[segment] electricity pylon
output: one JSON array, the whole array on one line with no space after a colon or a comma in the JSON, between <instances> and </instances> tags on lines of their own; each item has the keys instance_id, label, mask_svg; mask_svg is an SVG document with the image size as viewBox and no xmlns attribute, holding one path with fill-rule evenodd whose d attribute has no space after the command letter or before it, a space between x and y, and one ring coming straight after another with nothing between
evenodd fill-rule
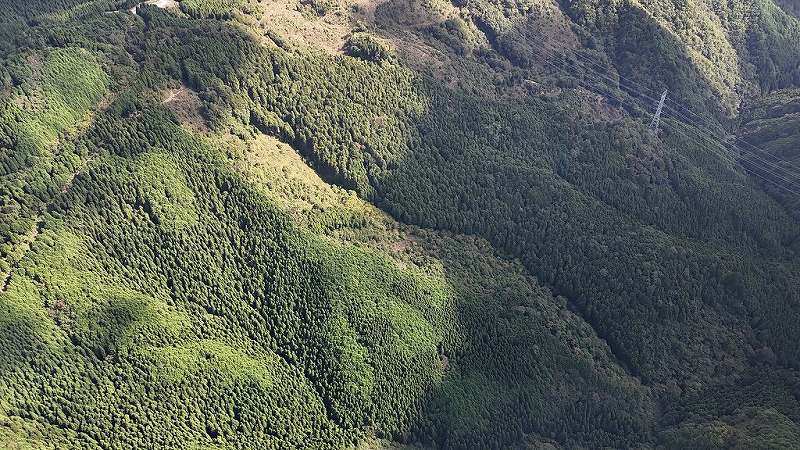
<instances>
[{"instance_id":1,"label":"electricity pylon","mask_svg":"<svg viewBox=\"0 0 800 450\"><path fill-rule=\"evenodd\" d=\"M650 127L653 132L657 133L659 126L660 118L665 102L668 91L666 89L662 95L656 111L651 122Z\"/></svg>"}]
</instances>

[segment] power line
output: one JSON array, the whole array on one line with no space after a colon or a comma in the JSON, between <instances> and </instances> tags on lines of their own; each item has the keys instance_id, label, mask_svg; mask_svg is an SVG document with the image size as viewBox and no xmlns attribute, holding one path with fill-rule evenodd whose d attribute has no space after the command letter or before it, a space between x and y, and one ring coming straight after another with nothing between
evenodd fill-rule
<instances>
[{"instance_id":1,"label":"power line","mask_svg":"<svg viewBox=\"0 0 800 450\"><path fill-rule=\"evenodd\" d=\"M619 80L615 80L604 74L577 61L569 61L562 57L562 59L579 67L587 71L594 73L598 76L629 91L631 91L627 93L636 95L638 97L643 97L655 103L660 103L660 101L637 90L624 85ZM745 150L734 143L734 147L739 151L743 153L750 153L755 158L762 162L775 168L776 170L790 172L788 169L771 161L768 161L750 151ZM677 116L699 128L704 128L701 124L668 105L664 106L671 111ZM748 145L756 151L767 155L780 162L786 162L781 160L775 156L756 147L748 143ZM558 57L559 50L542 43L541 47ZM704 129L709 133L724 141L725 138L717 135L708 129ZM642 85L631 81L631 83L653 92L653 90ZM697 117L701 117L687 108L682 107ZM574 56L584 58L584 56L578 53L572 53ZM799 177L800 173L792 173L792 177ZM596 67L601 67L591 60L590 63ZM726 131L720 125L716 126L725 133ZM787 162L788 164L798 170L799 169ZM620 79L625 79L620 74ZM668 101L674 102L671 98Z\"/></svg>"},{"instance_id":2,"label":"power line","mask_svg":"<svg viewBox=\"0 0 800 450\"><path fill-rule=\"evenodd\" d=\"M796 195L800 194L789 187L772 179L765 177L749 168L739 164L742 169L748 173L766 181ZM566 74L572 78L583 87L590 91L594 91L594 88L585 84L564 69L546 60L544 62L559 71ZM791 186L793 181L785 178L781 175L776 173L765 167L754 164L758 169L786 182ZM737 164L736 160L730 156L707 148L711 152L722 159L732 164ZM673 126L672 129L688 138L701 147L705 147L705 145ZM610 92L606 92L605 96L612 98L622 104L636 107L636 105L631 105ZM712 139L713 143L720 147L723 152L727 152L725 144ZM540 56L553 56L563 62L570 62L556 55L544 55L540 54ZM590 69L588 69L593 72L597 72Z\"/></svg>"},{"instance_id":3,"label":"power line","mask_svg":"<svg viewBox=\"0 0 800 450\"><path fill-rule=\"evenodd\" d=\"M766 177L751 169L743 165L739 164L739 167L746 172L772 184L779 188L796 195L800 196L800 192L794 190L791 185L787 186L774 180L774 179ZM670 122L665 122L665 124L672 125L671 129L689 139L702 147L703 144L685 132L679 129ZM729 162L736 164L736 160L728 159ZM720 154L716 152L707 148L708 150L717 155ZM680 121L675 121L684 125L688 125ZM766 169L760 168L762 170Z\"/></svg>"},{"instance_id":4,"label":"power line","mask_svg":"<svg viewBox=\"0 0 800 450\"><path fill-rule=\"evenodd\" d=\"M733 147L743 153L751 153L757 162L751 161L747 161L760 169L790 184L795 183L794 179L789 179L782 175L764 167L763 165L770 166L778 171L790 172L786 169L761 158L757 155L747 151L733 144ZM616 84L616 81L590 68L586 67L575 61L570 61L552 52L550 55L539 53L539 56L552 56L558 59L562 62L570 63L582 68ZM667 107L676 115L692 123L696 128L703 128L694 121L670 107ZM567 72L562 68L555 65L545 60L544 62L558 70L565 73L577 81L573 74ZM727 150L726 145L723 140L714 134L710 132L708 133L723 142L721 145L717 142L726 152ZM612 98L624 105L628 103L609 93L607 96ZM640 96L651 99L653 98L639 92L634 92ZM581 85L591 91L593 88ZM796 179L797 174L790 174ZM747 173L754 173L751 169ZM634 89L626 88L632 91Z\"/></svg>"},{"instance_id":5,"label":"power line","mask_svg":"<svg viewBox=\"0 0 800 450\"><path fill-rule=\"evenodd\" d=\"M735 139L731 146L744 154L749 154L759 161L774 168L779 171L787 172L789 176L796 178L800 177L800 172L794 172L783 166L779 163L786 163L797 170L800 170L787 161L782 160L769 153L762 150L750 144L748 145L755 151L744 149L736 144L736 140L746 142L734 135ZM703 130L712 136L722 141L726 138L715 133L696 121L694 121L681 114L679 117L683 118L685 122L689 122L697 128ZM776 161L769 161L760 155L765 155L775 160ZM675 111L668 106L666 107L672 111Z\"/></svg>"},{"instance_id":6,"label":"power line","mask_svg":"<svg viewBox=\"0 0 800 450\"><path fill-rule=\"evenodd\" d=\"M785 164L799 172L790 174L794 177L800 177L800 168L796 166L789 161L783 160L774 155L759 148L736 135L736 139L751 149L750 151L743 149L734 143L734 147L741 152L750 154L763 163L770 165L778 170L791 171L785 167L777 164ZM704 120L704 117L693 111L687 107L668 97L667 101L676 105L683 110L703 121L701 124L697 121L690 118L685 114L665 103L665 107L674 114L698 128L703 128L709 133L714 135L720 139L725 139L703 126L711 123L724 134L728 133L722 126L713 121ZM576 65L586 70L593 72L599 76L614 83L640 97L643 97L655 103L660 102L657 99L627 86L622 83L623 80L640 88L654 93L656 95L654 90L623 76L617 72L620 80L615 80L598 71L576 61ZM573 51L572 55L593 66L604 68L586 56ZM552 52L561 51L552 47L542 43L542 47L548 49ZM768 161L758 155L760 154L775 160L773 161Z\"/></svg>"},{"instance_id":7,"label":"power line","mask_svg":"<svg viewBox=\"0 0 800 450\"><path fill-rule=\"evenodd\" d=\"M782 174L773 172L773 171L765 166L760 166L750 161L744 161L755 165L759 169L785 182L789 186L794 186L796 179L787 178ZM703 138L707 139L713 144L719 147L722 151L727 152L727 143L723 141L715 139L707 135L703 135ZM732 158L731 162L739 164L742 168L747 169L745 165ZM679 120L675 120L679 123L688 126L688 124ZM693 131L699 131L696 127ZM749 173L753 173L752 170L748 170Z\"/></svg>"}]
</instances>

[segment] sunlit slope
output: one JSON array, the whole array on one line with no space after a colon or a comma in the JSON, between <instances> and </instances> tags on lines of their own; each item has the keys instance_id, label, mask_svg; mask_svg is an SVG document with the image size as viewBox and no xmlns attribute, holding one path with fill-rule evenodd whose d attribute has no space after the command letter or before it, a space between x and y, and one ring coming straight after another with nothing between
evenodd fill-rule
<instances>
[{"instance_id":1,"label":"sunlit slope","mask_svg":"<svg viewBox=\"0 0 800 450\"><path fill-rule=\"evenodd\" d=\"M317 106L331 95L352 95L343 87L324 89L310 87L320 79L291 64L284 66L304 94L304 106L291 108L259 100L282 83L279 75L272 84L259 86L249 83L247 75L221 74L224 85L246 84L239 97L234 93L229 104L234 114L255 120L257 127L294 143L328 179L356 187L404 221L480 235L522 259L542 278L577 300L591 320L641 375L662 382L687 376L707 377L734 361L740 369L748 365L748 349L734 342L750 341L752 347L773 346L786 364L796 359L797 347L778 330L795 329L790 320L797 312L783 295L797 295L781 280L793 280L796 227L788 214L736 169L695 142L668 141L663 147L649 140L648 133L634 122L608 123L585 118L566 96L560 105L544 99L485 102L437 87L412 94L412 84L379 85L368 94L351 93L358 102L334 102L331 109ZM341 133L350 126L325 128L346 103L353 108L336 120L347 122L376 105L387 105L385 121L397 120L404 126L372 126L367 132ZM741 306L755 312L763 320L784 323L756 337L749 322L736 317ZM267 66L255 49L239 64L246 68ZM630 164L643 158L653 175L640 178ZM366 64L366 70L403 75L391 65ZM371 103L367 97L392 96L403 94L391 103ZM215 56L206 50L206 58L195 66L207 70ZM169 50L188 58L197 52L175 46ZM298 113L304 107L318 119L306 123ZM340 60L338 64L350 71L363 63ZM706 311L704 320L695 322L697 311ZM723 306L722 311L706 307L708 303ZM195 89L208 90L208 84L194 84ZM629 265L652 268L628 271ZM354 121L355 130L369 122ZM772 254L788 260L772 260Z\"/></svg>"},{"instance_id":2,"label":"sunlit slope","mask_svg":"<svg viewBox=\"0 0 800 450\"><path fill-rule=\"evenodd\" d=\"M3 178L1 194L3 207L1 232L3 243L0 247L0 272L5 280L9 268L26 248L33 234L37 233L37 220L49 198L65 186L84 165L89 156L85 148L75 145L74 139L87 127L93 114L106 93L110 80L93 54L79 48L65 48L23 52L8 60L3 72L7 90L0 99L0 116L3 124L0 130L0 168Z\"/></svg>"},{"instance_id":3,"label":"sunlit slope","mask_svg":"<svg viewBox=\"0 0 800 450\"><path fill-rule=\"evenodd\" d=\"M542 72L523 45L509 53L514 36L531 36L533 7L496 8L493 4L361 5L315 2L298 6L299 20L344 27L351 13L367 22L351 25L363 48L314 48L309 41L279 34L246 2L206 2L193 11L189 2L177 9L93 10L61 16L58 26L33 27L3 68L3 101L21 108L17 91L41 92L48 85L12 65L30 55L51 55L62 73L81 69L75 105L52 120L45 107L29 121L3 118L4 130L36 123L35 164L75 153L73 165L39 172L33 180L45 184L34 207L18 213L36 228L10 229L6 242L28 239L8 262L10 278L0 297L0 371L0 441L25 447L53 443L88 448L243 448L348 448L378 438L444 448L595 447L766 445L790 447L798 430L798 226L790 211L723 156L669 127L652 136L637 113L586 94L573 80ZM738 96L792 81L736 72L728 59L697 68L697 55L675 86L688 97L711 92L722 101L708 111L735 115ZM571 6L542 4L571 40L620 70L642 58L610 52L609 35L564 12ZM653 16L659 30L676 21L666 1L625 5L626 25ZM700 3L689 3L720 45L731 45L722 55L737 59L741 49ZM411 49L442 54L443 65L423 72ZM16 196L33 194L5 176L3 184ZM500 25L472 22L491 13ZM459 77L443 78L453 60ZM21 146L9 138L8 156Z\"/></svg>"},{"instance_id":4,"label":"sunlit slope","mask_svg":"<svg viewBox=\"0 0 800 450\"><path fill-rule=\"evenodd\" d=\"M3 412L9 418L5 432L12 442L64 439L89 447L180 447L187 444L235 448L256 442L270 448L340 448L371 433L404 439L447 440L456 447L518 439L534 429L554 439L560 426L575 427L568 440L576 442L625 443L647 438L653 406L646 392L613 363L607 350L586 326L518 267L502 263L471 241L418 232L420 264L405 258L404 269L378 252L313 236L312 221L298 229L260 191L288 198L281 178L269 175L277 187L253 187L205 144L175 126L159 109L143 108L140 115L101 118L117 130L151 117L142 130L149 138L124 157L106 153L102 129L93 129L89 136L99 153L88 170L54 201L42 232L15 271L2 297L3 314ZM585 396L594 391L598 403L591 432L583 432L569 397L548 385L556 379ZM388 244L397 236L367 218L350 233ZM316 180L321 201L341 205L338 192ZM359 204L326 208L328 216L371 208ZM507 409L520 412L513 433L499 431L508 426ZM480 273L463 259L465 250L482 266ZM482 427L453 427L463 419ZM569 335L578 348L574 349L561 341ZM325 230L347 228L330 221Z\"/></svg>"},{"instance_id":5,"label":"sunlit slope","mask_svg":"<svg viewBox=\"0 0 800 450\"><path fill-rule=\"evenodd\" d=\"M373 434L404 440L421 440L455 447L507 445L523 439L618 445L650 439L654 404L646 390L616 365L608 349L582 321L518 266L499 261L484 242L418 230L412 234L371 206L313 176L295 154L279 173L248 167L249 154L223 158L224 138L211 144L180 129L154 92L137 87L117 92L117 99L72 141L90 155L81 171L48 199L29 250L14 266L3 294L3 436L9 442L22 445L61 441L84 447L238 447L255 442L270 448L341 448ZM342 90L384 70L362 63L335 64L323 58L317 67L344 75ZM302 218L290 210L308 190L323 217ZM296 189L287 188L284 170L303 174ZM406 256L385 257L406 244L417 247ZM595 402L577 410L573 402L590 395ZM224 110L218 106L211 123L225 123ZM402 95L402 84L387 90L392 95ZM144 78L166 68L156 64Z\"/></svg>"}]
</instances>

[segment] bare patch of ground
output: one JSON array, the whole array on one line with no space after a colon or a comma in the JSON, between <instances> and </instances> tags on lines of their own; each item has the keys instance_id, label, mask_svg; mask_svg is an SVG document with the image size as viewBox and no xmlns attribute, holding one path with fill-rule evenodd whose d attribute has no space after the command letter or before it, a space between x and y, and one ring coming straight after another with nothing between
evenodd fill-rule
<instances>
[{"instance_id":1,"label":"bare patch of ground","mask_svg":"<svg viewBox=\"0 0 800 450\"><path fill-rule=\"evenodd\" d=\"M178 2L174 0L147 0L144 4L154 5L160 8L178 8Z\"/></svg>"},{"instance_id":2,"label":"bare patch of ground","mask_svg":"<svg viewBox=\"0 0 800 450\"><path fill-rule=\"evenodd\" d=\"M402 239L391 244L390 248L392 252L397 253L402 253L406 251L413 245L414 241L411 239Z\"/></svg>"},{"instance_id":3,"label":"bare patch of ground","mask_svg":"<svg viewBox=\"0 0 800 450\"><path fill-rule=\"evenodd\" d=\"M264 32L271 31L279 35L294 45L303 48L319 48L332 55L340 54L347 38L355 25L350 13L357 8L369 14L374 13L374 4L377 0L339 0L324 2L328 5L326 14L319 16L305 0L267 0L263 7L263 13L258 21L259 25Z\"/></svg>"},{"instance_id":4,"label":"bare patch of ground","mask_svg":"<svg viewBox=\"0 0 800 450\"><path fill-rule=\"evenodd\" d=\"M161 103L166 106L175 113L181 123L197 131L208 131L208 125L202 113L202 103L197 93L186 86L181 87L168 90L167 92L161 94L163 99Z\"/></svg>"},{"instance_id":5,"label":"bare patch of ground","mask_svg":"<svg viewBox=\"0 0 800 450\"><path fill-rule=\"evenodd\" d=\"M175 100L175 99L178 95L180 91L180 89L174 89L170 90L166 98L160 103L165 104L166 104L171 102Z\"/></svg>"},{"instance_id":6,"label":"bare patch of ground","mask_svg":"<svg viewBox=\"0 0 800 450\"><path fill-rule=\"evenodd\" d=\"M179 5L178 1L174 0L148 0L138 4L129 9L128 11L133 14L137 14L138 7L144 4L149 5L153 5L163 9L178 9ZM112 11L108 13L113 13Z\"/></svg>"},{"instance_id":7,"label":"bare patch of ground","mask_svg":"<svg viewBox=\"0 0 800 450\"><path fill-rule=\"evenodd\" d=\"M431 0L398 1L394 0L267 0L262 6L262 12L257 22L263 32L273 31L292 44L301 48L312 48L321 49L332 55L339 55L354 28L379 29L377 14L378 8L397 8L404 24L413 30L440 22L448 17L447 6L431 7ZM447 5L453 10L451 3L441 0L432 0L438 5ZM390 38L389 34L377 30L382 37Z\"/></svg>"}]
</instances>

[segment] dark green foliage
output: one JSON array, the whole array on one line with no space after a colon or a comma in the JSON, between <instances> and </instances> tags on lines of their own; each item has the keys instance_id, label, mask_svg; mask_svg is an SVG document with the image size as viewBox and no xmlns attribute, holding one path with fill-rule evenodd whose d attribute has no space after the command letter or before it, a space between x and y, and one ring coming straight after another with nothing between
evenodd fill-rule
<instances>
[{"instance_id":1,"label":"dark green foliage","mask_svg":"<svg viewBox=\"0 0 800 450\"><path fill-rule=\"evenodd\" d=\"M786 11L796 17L800 18L800 3L796 0L776 0L776 3L780 6Z\"/></svg>"},{"instance_id":2,"label":"dark green foliage","mask_svg":"<svg viewBox=\"0 0 800 450\"><path fill-rule=\"evenodd\" d=\"M783 12L771 1L746 2L739 0L720 2L675 1L671 0L643 1L572 0L559 2L559 10L519 1L469 0L458 4L461 16L469 19L476 30L486 36L491 48L534 77L554 70L548 63L557 63L566 71L592 85L604 82L609 87L599 88L631 104L651 104L655 101L642 96L656 97L666 87L671 97L699 112L725 121L735 115L741 102L755 90L767 92L800 83L798 68L800 52L796 44L800 38L800 22ZM433 36L455 49L452 37L439 28L451 28L444 22L433 27ZM585 64L603 74L586 73ZM498 76L507 75L509 68L497 69Z\"/></svg>"},{"instance_id":3,"label":"dark green foliage","mask_svg":"<svg viewBox=\"0 0 800 450\"><path fill-rule=\"evenodd\" d=\"M456 243L447 261L462 261L452 271L456 285L470 287L455 292L442 280L414 271L401 271L380 256L350 248L339 248L300 232L200 142L177 127L169 112L143 96L142 85L176 76L200 92L213 114L244 119L297 144L343 180L369 165L376 171L399 159L411 117L424 107L414 92L410 75L400 68L350 60L298 59L253 45L246 37L208 22L182 21L153 8L142 8L147 30L132 31L127 48L142 65L141 75L74 143L93 157L64 193L55 191L32 251L15 267L1 305L9 310L1 329L14 336L2 361L4 398L10 399L4 415L24 421L22 435L69 439L86 448L178 447L186 443L238 447L255 444L272 448L341 448L369 433L406 440L421 440L455 448L509 446L533 431L567 443L620 446L651 439L653 403L648 393L609 361L609 355L590 330L545 291L522 282L505 296L495 293L505 286L476 280L475 259L462 260ZM68 33L71 42L90 41L91 31L77 26ZM452 425L462 420L492 423L481 431ZM578 353L555 336L569 336L588 353ZM489 280L506 276L505 268L485 267ZM353 145L354 157L339 156L341 145ZM108 386L107 396L91 401L99 386ZM46 424L62 431L40 430L33 424ZM383 116L370 127L364 117ZM353 183L368 189L366 177ZM503 381L501 365L510 371Z\"/></svg>"},{"instance_id":4,"label":"dark green foliage","mask_svg":"<svg viewBox=\"0 0 800 450\"><path fill-rule=\"evenodd\" d=\"M336 3L330 0L302 0L301 4L307 7L312 13L318 17L322 17L335 10L336 6Z\"/></svg>"},{"instance_id":5,"label":"dark green foliage","mask_svg":"<svg viewBox=\"0 0 800 450\"><path fill-rule=\"evenodd\" d=\"M228 19L233 18L237 9L244 7L247 2L243 0L184 0L179 3L180 9L190 16L204 18L213 17L221 19Z\"/></svg>"},{"instance_id":6,"label":"dark green foliage","mask_svg":"<svg viewBox=\"0 0 800 450\"><path fill-rule=\"evenodd\" d=\"M757 164L764 168L759 171L763 187L796 214L800 213L797 207L796 195L790 190L797 190L793 186L800 178L800 149L797 144L800 140L800 91L793 89L777 91L758 100L743 111L742 123L737 142L742 150L742 158L746 164Z\"/></svg>"},{"instance_id":7,"label":"dark green foliage","mask_svg":"<svg viewBox=\"0 0 800 450\"><path fill-rule=\"evenodd\" d=\"M339 60L336 76L318 76L325 71L312 61L290 62L275 54L265 55L234 33L227 39L242 50L221 52L193 40L194 24L177 29L185 37L182 46L160 47L160 54L176 53L175 60L183 61L183 77L214 104L225 104L231 113L295 144L331 179L357 188L376 199L403 221L482 236L510 254L519 257L531 271L569 297L630 368L647 382L674 383L691 392L692 384L749 366L754 351L737 344L745 339L753 349L769 345L779 363L791 365L800 359L795 264L797 228L793 220L742 176L680 136L666 136L666 147L653 142L634 122L606 123L593 120L568 103L559 107L540 99L523 103L478 101L432 85L421 101L399 69ZM395 126L365 132L358 129L378 113ZM390 76L401 82L356 90L354 82ZM294 90L303 93L298 106L278 93ZM359 116L370 105L390 108ZM542 424L520 425L520 431L549 427ZM483 378L471 374L464 383L468 386ZM242 61L231 60L230 54L242 55ZM425 105L424 117L416 105ZM201 52L204 60L192 59ZM371 98L358 101L367 92Z\"/></svg>"},{"instance_id":8,"label":"dark green foliage","mask_svg":"<svg viewBox=\"0 0 800 450\"><path fill-rule=\"evenodd\" d=\"M31 233L36 214L40 212L44 205L81 166L88 153L87 149L64 138L79 131L81 121L86 119L94 105L104 96L109 80L91 53L78 49L65 49L51 49L39 52L33 51L9 60L6 65L11 82L9 88L0 98L0 174L3 178L0 188L0 215L5 226L0 230L0 254L5 259L11 258L24 236ZM0 271L6 272L8 267L1 267Z\"/></svg>"},{"instance_id":9,"label":"dark green foliage","mask_svg":"<svg viewBox=\"0 0 800 450\"><path fill-rule=\"evenodd\" d=\"M277 46L287 50L289 49L289 45L284 38L277 33L271 30L267 30L266 34Z\"/></svg>"},{"instance_id":10,"label":"dark green foliage","mask_svg":"<svg viewBox=\"0 0 800 450\"><path fill-rule=\"evenodd\" d=\"M800 84L800 68L797 63L800 53L797 43L800 38L800 27L797 20L784 14L771 2L761 2L761 7L755 11L756 17L752 23L748 41L748 55L758 71L760 85L767 92Z\"/></svg>"},{"instance_id":11,"label":"dark green foliage","mask_svg":"<svg viewBox=\"0 0 800 450\"><path fill-rule=\"evenodd\" d=\"M729 245L738 252L749 253L740 246L751 241L752 252L760 253L771 240L772 251L793 256L793 250L781 247L784 242L792 243L797 230L790 218L762 194L742 193L760 202L745 207L722 196L711 198L700 193L677 165L664 181L639 186L624 164L647 144L633 139L628 151L620 129L597 124L576 129L569 128L569 120L547 105L527 104L524 109L487 109L462 97L436 102L429 123L423 122L421 134L425 140L394 172L383 178L377 188L387 207L402 220L481 235L520 259L538 276L557 287L558 291L577 302L584 314L636 373L648 380L666 381L675 378L711 376L715 364L726 364L727 355L714 363L704 356L710 337L721 338L721 323L747 309L771 323L780 323L781 331L797 330L788 317L797 317L798 311L790 300L782 304L778 316L769 305L781 298L795 298L793 263L787 263L783 270L763 270L756 264L685 237L716 242L735 236ZM793 339L767 329L763 336L783 351L782 361L791 365L799 353ZM729 295L737 290L724 287L723 279L728 272L747 272L746 293L740 297ZM738 217L749 219L724 230L715 227L734 225L715 218L713 214L732 214L735 210ZM760 225L765 217L776 217L775 228ZM728 312L704 311L706 303L717 305ZM681 211L681 224L668 218L677 210ZM691 374L677 375L682 365L692 367ZM731 335L711 345L721 350ZM768 229L784 230L770 238L763 234ZM742 349L733 349L733 358L743 359ZM443 119L448 117L462 117L458 125ZM640 268L632 272L620 269L629 265ZM732 189L737 176L729 174ZM749 334L748 323L738 325ZM670 157L683 159L678 152ZM693 207L708 202L708 207Z\"/></svg>"},{"instance_id":12,"label":"dark green foliage","mask_svg":"<svg viewBox=\"0 0 800 450\"><path fill-rule=\"evenodd\" d=\"M345 52L350 56L373 62L378 62L391 60L393 56L392 52L383 44L378 41L367 33L362 32L352 34L348 39L345 45Z\"/></svg>"},{"instance_id":13,"label":"dark green foliage","mask_svg":"<svg viewBox=\"0 0 800 450\"><path fill-rule=\"evenodd\" d=\"M399 146L401 158L386 165L364 163L372 187L361 186L362 172L338 164L335 178L349 180L370 196L373 188L384 206L404 221L484 236L497 246L522 259L533 272L572 299L631 369L648 381L677 384L691 393L692 383L682 384L689 378L699 382L748 367L755 351L737 344L744 339L752 349L768 345L779 363L793 365L798 360L796 290L796 224L783 210L749 184L746 178L680 136L667 136L665 148L647 139L635 123L608 124L586 119L576 109L555 107L545 102L486 104L447 92L437 86L429 91L429 112ZM307 124L287 121L292 133L309 133L309 142L326 138ZM320 161L330 158L315 145L306 145ZM340 151L347 153L347 140L341 142Z\"/></svg>"},{"instance_id":14,"label":"dark green foliage","mask_svg":"<svg viewBox=\"0 0 800 450\"><path fill-rule=\"evenodd\" d=\"M25 21L32 21L36 23L37 18L46 18L50 15L56 14L86 3L93 3L88 0L62 0L58 1L40 0L33 0L21 2L10 0L4 0L0 5L0 21L20 20Z\"/></svg>"},{"instance_id":15,"label":"dark green foliage","mask_svg":"<svg viewBox=\"0 0 800 450\"><path fill-rule=\"evenodd\" d=\"M491 447L510 444L533 430L567 442L619 445L648 439L652 407L647 394L617 371L593 367L555 337L563 335L587 344L592 359L608 365L604 349L593 342L587 329L562 320L545 292L520 283L505 298L471 287L455 298L442 283L414 271L400 271L385 259L353 248L336 248L301 233L202 144L178 128L161 109L140 105L134 115L102 114L86 136L86 146L110 151L51 204L42 239L17 270L1 305L42 304L46 319L26 309L7 313L3 329L19 337L28 326L34 328L24 348L44 348L30 355L12 341L0 368L6 375L1 388L13 405L6 414L79 432L76 440L89 448L178 447L182 441L236 447L255 443L270 448L341 448L363 435L364 429L395 438L431 440L452 448ZM460 420L494 421L480 432L451 425ZM89 400L99 386L113 386L113 390L99 402ZM459 411L460 404L478 400L485 411ZM566 402L558 389L541 387L556 381L571 393ZM444 372L443 355L450 357L446 380L436 388ZM467 263L452 274L467 278ZM466 392L452 396L453 382ZM592 405L572 403L592 396Z\"/></svg>"},{"instance_id":16,"label":"dark green foliage","mask_svg":"<svg viewBox=\"0 0 800 450\"><path fill-rule=\"evenodd\" d=\"M54 162L27 184L3 179L4 199L37 199L2 226L9 242L35 229L30 251L13 264L11 279L0 296L0 442L68 442L79 448L177 448L191 446L291 448L345 448L372 434L407 442L421 441L445 448L515 448L530 440L553 440L566 447L715 446L715 429L735 430L736 444L791 443L798 430L797 363L800 359L797 221L739 171L692 141L667 131L658 141L635 119L606 120L569 96L485 99L449 89L437 81L417 78L371 40L357 43L355 58L330 58L259 46L250 36L219 20L182 18L154 7L142 7L138 15L93 13L55 28L30 28L30 54L90 48L113 76L116 101L50 154ZM465 239L448 241L438 235L428 244L441 270L404 269L377 253L335 243L297 228L204 140L185 131L151 93L181 82L198 93L211 127L252 126L295 146L327 180L356 189L404 222L481 237L555 289L555 298L516 265L498 263ZM629 2L604 19L590 2L573 2L572 17L588 29L608 30L610 61L624 73L641 65L664 71L658 81L699 102L711 91L694 68L682 67L683 49ZM524 41L504 27L523 10L512 4L498 16L464 1L484 17L480 26L494 42L484 61L501 53L525 71L535 66ZM23 117L6 101L0 129L4 174L16 174L36 163L42 138L21 144ZM107 83L93 82L62 122L45 121L59 138L98 103ZM764 89L791 83L793 75L769 74L793 61L790 47L779 46L758 68ZM36 73L22 64L8 64L2 71L2 84L24 92ZM457 50L468 30L455 20L424 31ZM331 216L319 229L367 226L345 213ZM762 27L769 43L791 26L776 19L775 27ZM28 49L7 60L22 61ZM195 17L229 17L198 12Z\"/></svg>"},{"instance_id":17,"label":"dark green foliage","mask_svg":"<svg viewBox=\"0 0 800 450\"><path fill-rule=\"evenodd\" d=\"M434 381L437 333L419 314L447 323L448 302L442 298L441 311L422 304L408 305L393 299L418 297L424 285L409 275L395 273L387 263L355 251L334 257L330 249L292 229L288 222L213 158L203 156L206 149L149 108L138 112L156 118L132 132L144 141L120 141L119 136L130 136L123 126L139 120L106 114L88 137L95 145L127 156L127 160L111 155L77 178L70 190L51 205L45 238L15 276L7 294L12 305L19 296L38 297L59 319L36 325L53 328L45 334L68 342L35 354L5 352L3 397L16 405L6 413L80 431L82 442L107 448L178 447L181 442L214 443L235 447L257 443L270 448L341 448L361 435L359 428L367 423L385 435L410 426L426 385ZM347 270L358 279L369 271L376 278L396 288L374 296L372 307L344 294L340 274ZM68 389L61 397L35 396L44 408L19 402L34 392L50 392ZM114 393L95 403L93 385L114 385ZM6 315L5 329L14 334L21 323L17 313ZM11 367L45 367L31 380ZM72 273L57 263L66 256L73 267L92 271ZM71 244L69 235L80 236L87 229L85 240ZM169 154L145 153L151 144ZM86 283L89 294L82 294L76 282ZM51 368L60 367L63 372L51 375Z\"/></svg>"}]
</instances>

